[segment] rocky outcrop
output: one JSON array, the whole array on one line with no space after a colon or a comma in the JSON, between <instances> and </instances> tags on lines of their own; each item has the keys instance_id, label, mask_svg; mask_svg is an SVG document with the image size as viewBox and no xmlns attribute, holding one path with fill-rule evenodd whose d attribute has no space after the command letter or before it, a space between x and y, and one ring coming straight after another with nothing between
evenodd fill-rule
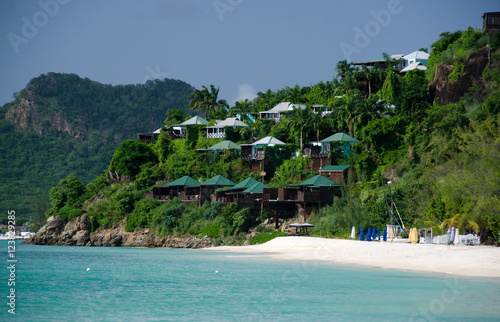
<instances>
[{"instance_id":1,"label":"rocky outcrop","mask_svg":"<svg viewBox=\"0 0 500 322\"><path fill-rule=\"evenodd\" d=\"M65 225L65 221L58 216L52 216L47 219L47 224L42 227L36 234L36 235L30 238L23 242L25 244L48 245L57 245L62 232L63 232Z\"/></svg>"},{"instance_id":2,"label":"rocky outcrop","mask_svg":"<svg viewBox=\"0 0 500 322\"><path fill-rule=\"evenodd\" d=\"M90 222L86 214L72 219L66 223L63 219L58 216L52 216L47 219L47 224L40 229L36 234L36 235L24 242L25 244L48 245L80 246L88 245L90 240Z\"/></svg>"},{"instance_id":3,"label":"rocky outcrop","mask_svg":"<svg viewBox=\"0 0 500 322\"><path fill-rule=\"evenodd\" d=\"M90 234L91 226L90 221L86 214L78 217L71 219L66 225L59 239L60 245L79 246L84 246L88 244L90 240Z\"/></svg>"},{"instance_id":4,"label":"rocky outcrop","mask_svg":"<svg viewBox=\"0 0 500 322\"><path fill-rule=\"evenodd\" d=\"M211 247L213 240L207 236L199 238L192 236L169 236L157 237L152 234L148 228L137 230L133 232L128 232L124 231L125 219L111 228L100 228L91 234L91 226L87 215L83 215L72 219L66 225L64 220L57 216L53 216L48 219L47 224L40 229L35 236L25 241L24 244L45 245L78 246L132 247L155 247L178 248L196 248Z\"/></svg>"},{"instance_id":5,"label":"rocky outcrop","mask_svg":"<svg viewBox=\"0 0 500 322\"><path fill-rule=\"evenodd\" d=\"M431 100L437 100L438 105L445 105L451 103L458 102L462 96L465 94L474 83L479 89L485 85L481 83L483 72L488 63L488 48L484 48L472 54L471 54L465 63L461 74L455 82L450 82L449 77L455 66L451 65L442 64L437 66L434 75L432 82L428 85L428 90Z\"/></svg>"},{"instance_id":6,"label":"rocky outcrop","mask_svg":"<svg viewBox=\"0 0 500 322\"><path fill-rule=\"evenodd\" d=\"M81 139L84 137L83 133L73 130L70 125L67 119L62 116L63 112L59 110L55 110L49 113L42 108L40 112L39 109L40 105L44 106L49 105L44 99L31 92L26 95L26 98L21 98L16 105L8 110L4 118L10 123L19 127L24 131L34 131L39 135L41 135L49 130L48 125L53 126L58 132L66 132L71 136Z\"/></svg>"}]
</instances>

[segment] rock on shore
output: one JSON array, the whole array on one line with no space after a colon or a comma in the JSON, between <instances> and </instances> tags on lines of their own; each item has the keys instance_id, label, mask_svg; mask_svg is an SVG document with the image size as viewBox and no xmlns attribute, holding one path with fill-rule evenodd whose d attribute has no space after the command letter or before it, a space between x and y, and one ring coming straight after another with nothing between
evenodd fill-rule
<instances>
[{"instance_id":1,"label":"rock on shore","mask_svg":"<svg viewBox=\"0 0 500 322\"><path fill-rule=\"evenodd\" d=\"M47 220L47 224L40 229L34 236L24 241L24 244L43 245L76 246L94 246L123 247L155 247L178 248L202 248L212 246L212 239L207 236L200 239L193 236L179 237L171 236L157 237L151 234L149 229L142 229L132 232L127 232L124 230L125 220L110 228L98 228L95 233L91 233L91 226L89 218L85 215L74 218L67 222L58 216L52 216Z\"/></svg>"}]
</instances>

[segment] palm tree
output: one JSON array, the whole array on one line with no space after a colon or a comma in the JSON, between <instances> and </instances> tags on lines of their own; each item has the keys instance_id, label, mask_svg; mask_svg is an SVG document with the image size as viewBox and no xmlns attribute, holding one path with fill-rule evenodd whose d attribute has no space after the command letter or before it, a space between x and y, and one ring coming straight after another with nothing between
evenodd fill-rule
<instances>
[{"instance_id":1,"label":"palm tree","mask_svg":"<svg viewBox=\"0 0 500 322\"><path fill-rule=\"evenodd\" d=\"M269 89L265 92L266 93L260 92L257 93L257 98L254 103L253 105L253 109L257 112L267 110L271 108L277 104L282 101L282 97L283 95L275 93Z\"/></svg>"},{"instance_id":2,"label":"palm tree","mask_svg":"<svg viewBox=\"0 0 500 322\"><path fill-rule=\"evenodd\" d=\"M282 92L283 96L283 100L285 100L294 103L302 103L306 100L304 96L309 92L309 88L303 87L302 88L298 85L293 86L295 87L285 87Z\"/></svg>"},{"instance_id":3,"label":"palm tree","mask_svg":"<svg viewBox=\"0 0 500 322\"><path fill-rule=\"evenodd\" d=\"M334 82L329 81L325 82L321 82L311 87L307 94L304 95L306 102L311 105L323 105L328 106L331 100L334 95L334 88L335 90Z\"/></svg>"},{"instance_id":4,"label":"palm tree","mask_svg":"<svg viewBox=\"0 0 500 322\"><path fill-rule=\"evenodd\" d=\"M190 108L194 110L199 110L205 112L205 116L208 118L210 115L213 115L219 112L223 114L227 113L228 108L228 104L226 100L218 100L219 88L214 86L215 85L210 85L210 91L206 86L202 86L202 90L195 90L192 95L191 98Z\"/></svg>"},{"instance_id":5,"label":"palm tree","mask_svg":"<svg viewBox=\"0 0 500 322\"><path fill-rule=\"evenodd\" d=\"M307 126L311 125L313 118L313 112L307 107L303 109L295 108L286 115L287 124L290 128L294 128L294 127L299 129L300 137L300 151L302 151L303 143L303 136L304 130Z\"/></svg>"},{"instance_id":6,"label":"palm tree","mask_svg":"<svg viewBox=\"0 0 500 322\"><path fill-rule=\"evenodd\" d=\"M401 76L390 69L388 69L381 91L380 91L382 98L391 103L395 103L398 95L400 94L402 85L402 80Z\"/></svg>"},{"instance_id":7,"label":"palm tree","mask_svg":"<svg viewBox=\"0 0 500 322\"><path fill-rule=\"evenodd\" d=\"M247 99L244 100L236 101L234 106L230 108L230 112L233 113L248 113L252 112L253 104L253 102Z\"/></svg>"},{"instance_id":8,"label":"palm tree","mask_svg":"<svg viewBox=\"0 0 500 322\"><path fill-rule=\"evenodd\" d=\"M442 222L440 226L442 229L446 229L448 227L454 227L459 228L464 234L467 230L471 230L477 233L479 232L480 228L478 223L473 220L472 220L465 215L461 214L456 214L456 215Z\"/></svg>"},{"instance_id":9,"label":"palm tree","mask_svg":"<svg viewBox=\"0 0 500 322\"><path fill-rule=\"evenodd\" d=\"M338 62L336 66L336 70L338 74L337 85L341 88L348 91L355 89L359 89L360 85L356 78L355 72L356 70L351 68L347 61L343 60Z\"/></svg>"},{"instance_id":10,"label":"palm tree","mask_svg":"<svg viewBox=\"0 0 500 322\"><path fill-rule=\"evenodd\" d=\"M375 119L378 119L382 117L382 113L385 111L385 107L383 103L379 101L376 97L369 97L361 101L356 111L356 115L354 117L354 129L361 128L365 126L371 121Z\"/></svg>"},{"instance_id":11,"label":"palm tree","mask_svg":"<svg viewBox=\"0 0 500 322\"><path fill-rule=\"evenodd\" d=\"M350 136L354 136L354 130L356 121L362 113L364 106L364 102L359 92L355 91L349 91L336 100L335 105L335 113L341 123L345 124L348 130Z\"/></svg>"}]
</instances>

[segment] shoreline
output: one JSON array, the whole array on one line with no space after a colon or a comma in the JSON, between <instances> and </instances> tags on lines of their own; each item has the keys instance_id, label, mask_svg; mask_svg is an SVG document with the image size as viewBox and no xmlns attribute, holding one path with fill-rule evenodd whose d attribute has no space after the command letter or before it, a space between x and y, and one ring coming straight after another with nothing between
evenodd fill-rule
<instances>
[{"instance_id":1,"label":"shoreline","mask_svg":"<svg viewBox=\"0 0 500 322\"><path fill-rule=\"evenodd\" d=\"M367 267L436 273L473 277L500 278L500 247L486 246L465 246L418 244L392 242L365 241L298 236L277 237L265 244L245 246L222 246L199 249L203 251L215 251L241 253L250 253L264 255L269 258L286 260L313 261L332 263L361 265Z\"/></svg>"}]
</instances>

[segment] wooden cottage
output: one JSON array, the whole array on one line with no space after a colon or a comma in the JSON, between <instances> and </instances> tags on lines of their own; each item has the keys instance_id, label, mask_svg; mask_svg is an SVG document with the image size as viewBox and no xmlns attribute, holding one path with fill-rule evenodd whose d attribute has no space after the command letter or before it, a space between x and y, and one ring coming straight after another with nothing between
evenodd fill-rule
<instances>
[{"instance_id":1,"label":"wooden cottage","mask_svg":"<svg viewBox=\"0 0 500 322\"><path fill-rule=\"evenodd\" d=\"M225 120L221 121L217 121L215 125L211 126L207 126L207 127L203 129L207 138L224 138L226 134L226 128L230 128L235 129L238 127L248 127L248 125L241 121L236 118L228 118Z\"/></svg>"},{"instance_id":2,"label":"wooden cottage","mask_svg":"<svg viewBox=\"0 0 500 322\"><path fill-rule=\"evenodd\" d=\"M226 204L230 204L232 203L237 204L238 199L240 195L244 191L258 182L258 181L250 177L231 187L217 189L215 192L212 201L218 201L222 202Z\"/></svg>"},{"instance_id":3,"label":"wooden cottage","mask_svg":"<svg viewBox=\"0 0 500 322\"><path fill-rule=\"evenodd\" d=\"M149 133L138 133L138 141L144 143L154 143L155 141L158 137L160 135L161 129L157 129L156 131Z\"/></svg>"},{"instance_id":4,"label":"wooden cottage","mask_svg":"<svg viewBox=\"0 0 500 322\"><path fill-rule=\"evenodd\" d=\"M198 116L195 116L179 124L173 125L170 126L168 132L170 136L174 139L185 139L187 135L187 127L191 126L202 125L208 125L209 123L207 120L202 117Z\"/></svg>"},{"instance_id":5,"label":"wooden cottage","mask_svg":"<svg viewBox=\"0 0 500 322\"><path fill-rule=\"evenodd\" d=\"M332 204L334 195L340 194L340 185L320 175L315 176L299 184L285 186L281 188L269 188L263 190L263 205L268 211L270 218L274 218L276 228L278 227L280 219L293 217L298 213L306 220L310 216L311 212L314 207L322 206Z\"/></svg>"},{"instance_id":6,"label":"wooden cottage","mask_svg":"<svg viewBox=\"0 0 500 322\"><path fill-rule=\"evenodd\" d=\"M328 165L319 169L319 174L331 180L337 184L342 184L346 182L348 177L348 173L350 166L348 165Z\"/></svg>"},{"instance_id":7,"label":"wooden cottage","mask_svg":"<svg viewBox=\"0 0 500 322\"><path fill-rule=\"evenodd\" d=\"M490 13L485 13L482 15L483 21L483 28L484 32L491 33L500 32L500 12L488 12Z\"/></svg>"},{"instance_id":8,"label":"wooden cottage","mask_svg":"<svg viewBox=\"0 0 500 322\"><path fill-rule=\"evenodd\" d=\"M241 144L241 157L250 164L251 169L252 173L260 173L262 177L269 179L273 177L275 169L270 164L265 162L270 158L266 158L265 147L281 145L285 146L285 143L271 136L268 136L257 141L252 144ZM284 159L288 159L291 155L285 155L279 151Z\"/></svg>"},{"instance_id":9,"label":"wooden cottage","mask_svg":"<svg viewBox=\"0 0 500 322\"><path fill-rule=\"evenodd\" d=\"M221 175L217 175L202 183L197 187L193 187L189 190L195 192L196 188L198 188L199 195L198 202L200 206L206 201L211 201L209 202L215 201L212 196L217 189L230 186L235 186L236 184L232 181L228 179Z\"/></svg>"},{"instance_id":10,"label":"wooden cottage","mask_svg":"<svg viewBox=\"0 0 500 322\"><path fill-rule=\"evenodd\" d=\"M189 198L186 194L186 190L194 186L199 186L200 184L198 181L188 176L185 176L168 184L162 185L157 185L153 187L153 197L158 200L163 201L170 200L175 197L179 197L181 200L186 201L196 200L198 197L190 195Z\"/></svg>"}]
</instances>

